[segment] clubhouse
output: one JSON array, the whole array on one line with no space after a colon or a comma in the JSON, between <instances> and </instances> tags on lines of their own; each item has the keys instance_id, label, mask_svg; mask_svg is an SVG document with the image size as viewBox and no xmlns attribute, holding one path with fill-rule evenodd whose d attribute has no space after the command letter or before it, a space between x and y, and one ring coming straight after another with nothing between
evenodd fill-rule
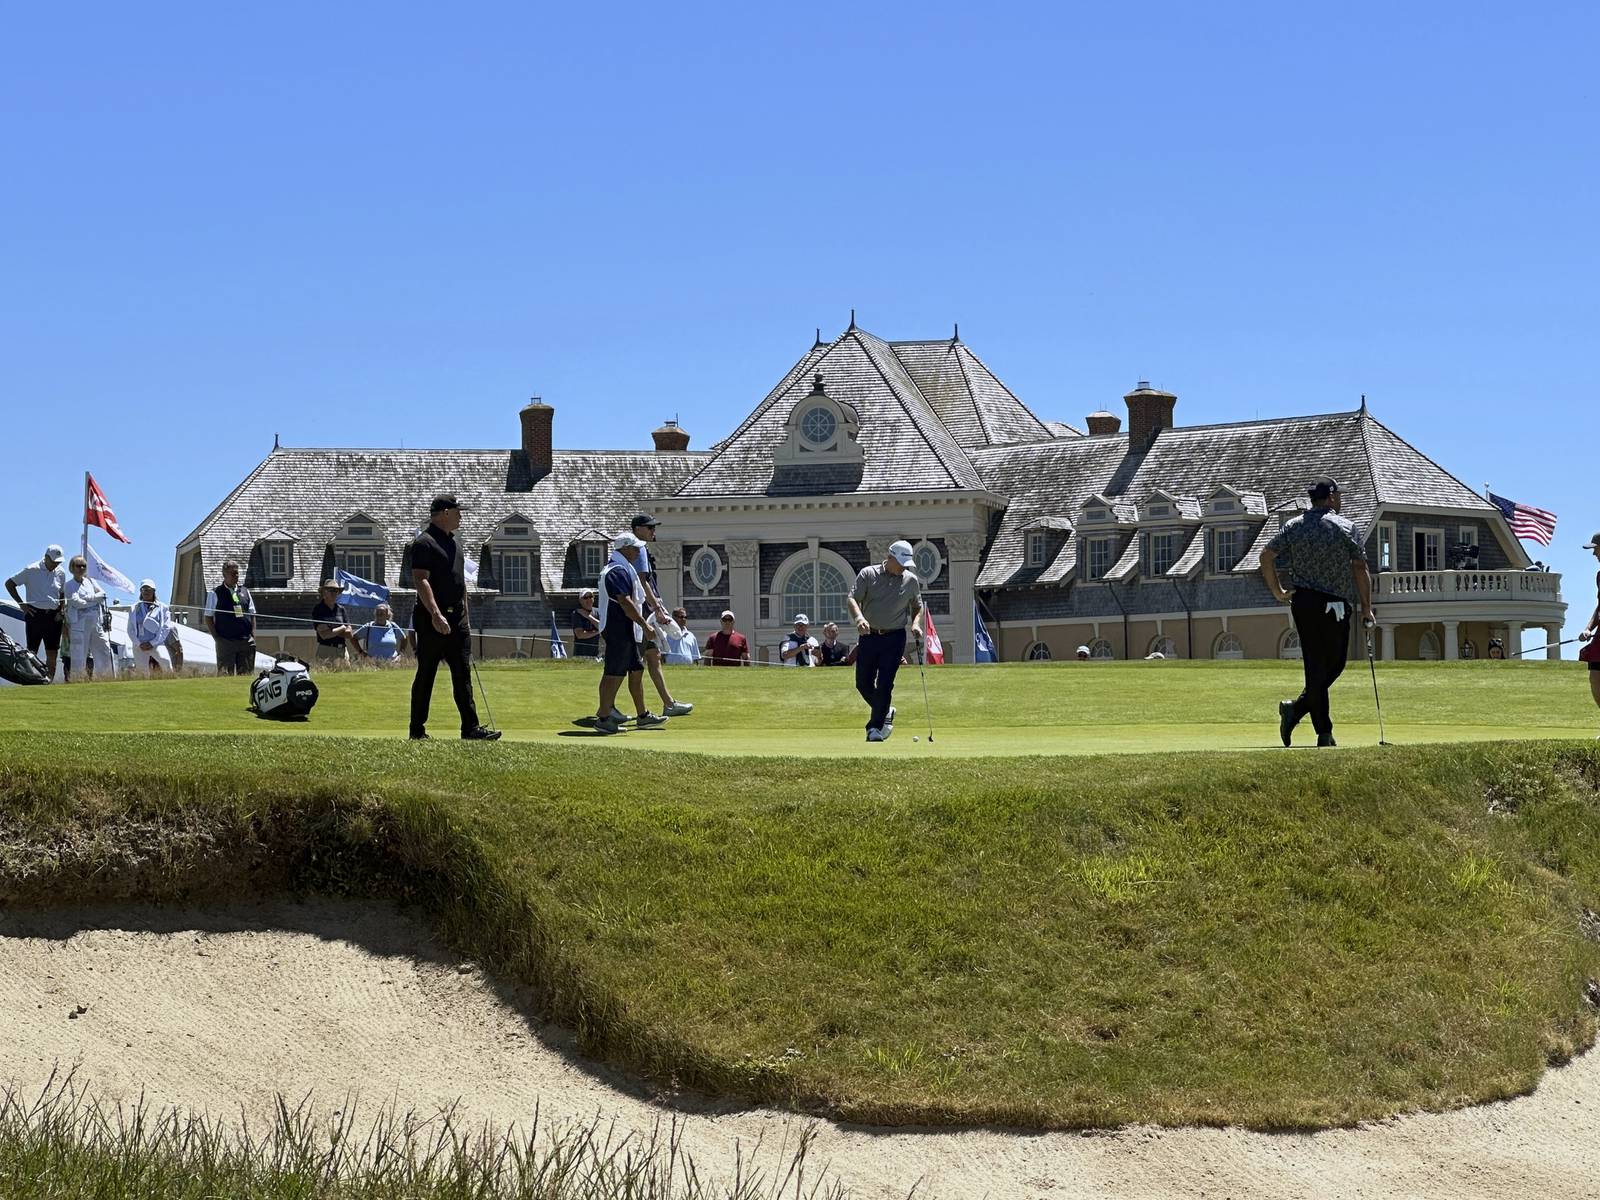
<instances>
[{"instance_id":1,"label":"clubhouse","mask_svg":"<svg viewBox=\"0 0 1600 1200\"><path fill-rule=\"evenodd\" d=\"M1141 382L1121 399L1123 412L1094 411L1080 427L1038 417L959 339L887 342L852 324L833 341L816 340L728 436L705 451L690 451L690 435L670 420L652 432L652 450L554 450L554 407L537 399L520 410L520 445L498 450L332 449L277 447L176 547L173 601L198 606L228 557L240 562L263 616L264 649L305 650L309 635L270 616L303 617L336 567L387 585L402 622L414 604L406 549L436 492L455 492L466 506L461 535L480 568L473 606L483 654L547 655L552 616L565 637L580 588L594 585L610 539L639 510L659 517L657 565L665 601L683 605L701 638L730 607L760 658L771 660L797 612L843 622L844 596L855 573L899 537L909 539L950 661L972 661L975 605L1005 660L1068 658L1082 644L1097 658L1251 658L1299 656L1287 609L1273 602L1257 575L1261 546L1303 506L1306 481L1329 474L1342 484L1346 514L1367 534L1382 658L1451 659L1484 655L1495 637L1513 651L1529 626L1557 642L1565 611L1558 575L1536 570L1499 510L1379 421L1367 409L1205 426L1177 425L1177 396Z\"/></svg>"}]
</instances>

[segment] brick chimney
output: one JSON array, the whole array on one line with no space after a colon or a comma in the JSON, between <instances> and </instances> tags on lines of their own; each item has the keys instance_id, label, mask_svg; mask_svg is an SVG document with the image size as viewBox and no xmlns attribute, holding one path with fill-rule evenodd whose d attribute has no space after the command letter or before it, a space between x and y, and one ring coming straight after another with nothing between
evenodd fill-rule
<instances>
[{"instance_id":1,"label":"brick chimney","mask_svg":"<svg viewBox=\"0 0 1600 1200\"><path fill-rule=\"evenodd\" d=\"M1089 436L1114 435L1121 432L1121 418L1109 412L1102 410L1088 415L1086 423Z\"/></svg>"},{"instance_id":2,"label":"brick chimney","mask_svg":"<svg viewBox=\"0 0 1600 1200\"><path fill-rule=\"evenodd\" d=\"M552 426L554 409L536 396L520 412L522 449L527 459L532 476L536 480L549 474L553 466Z\"/></svg>"},{"instance_id":3,"label":"brick chimney","mask_svg":"<svg viewBox=\"0 0 1600 1200\"><path fill-rule=\"evenodd\" d=\"M1129 413L1129 451L1145 450L1153 443L1160 431L1173 426L1173 413L1177 396L1172 393L1153 388L1148 381L1140 380L1133 391L1124 397Z\"/></svg>"},{"instance_id":4,"label":"brick chimney","mask_svg":"<svg viewBox=\"0 0 1600 1200\"><path fill-rule=\"evenodd\" d=\"M678 425L677 420L665 420L662 426L652 431L652 435L656 452L686 452L690 443L690 435Z\"/></svg>"}]
</instances>

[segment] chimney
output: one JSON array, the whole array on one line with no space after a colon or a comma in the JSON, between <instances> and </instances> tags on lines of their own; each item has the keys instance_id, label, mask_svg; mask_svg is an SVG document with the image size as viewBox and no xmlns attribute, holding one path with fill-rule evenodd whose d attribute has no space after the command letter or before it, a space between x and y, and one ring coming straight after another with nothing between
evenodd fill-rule
<instances>
[{"instance_id":1,"label":"chimney","mask_svg":"<svg viewBox=\"0 0 1600 1200\"><path fill-rule=\"evenodd\" d=\"M1089 436L1114 435L1121 432L1121 418L1109 412L1102 410L1088 415L1086 423Z\"/></svg>"},{"instance_id":2,"label":"chimney","mask_svg":"<svg viewBox=\"0 0 1600 1200\"><path fill-rule=\"evenodd\" d=\"M1162 429L1173 427L1173 413L1177 396L1172 393L1153 388L1148 381L1140 380L1133 391L1124 397L1129 413L1129 451L1147 450Z\"/></svg>"},{"instance_id":3,"label":"chimney","mask_svg":"<svg viewBox=\"0 0 1600 1200\"><path fill-rule=\"evenodd\" d=\"M652 435L656 452L686 452L690 443L690 435L679 426L676 420L665 420L662 426L652 431Z\"/></svg>"},{"instance_id":4,"label":"chimney","mask_svg":"<svg viewBox=\"0 0 1600 1200\"><path fill-rule=\"evenodd\" d=\"M536 396L520 411L522 449L527 459L532 477L536 480L549 474L553 466L552 430L554 409Z\"/></svg>"}]
</instances>

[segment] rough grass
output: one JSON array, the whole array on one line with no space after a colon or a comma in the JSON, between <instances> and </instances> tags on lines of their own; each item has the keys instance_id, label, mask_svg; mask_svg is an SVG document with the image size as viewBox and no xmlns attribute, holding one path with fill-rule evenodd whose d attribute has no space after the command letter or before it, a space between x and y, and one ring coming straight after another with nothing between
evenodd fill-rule
<instances>
[{"instance_id":1,"label":"rough grass","mask_svg":"<svg viewBox=\"0 0 1600 1200\"><path fill-rule=\"evenodd\" d=\"M589 745L429 743L315 736L309 726L282 736L0 733L0 899L37 905L131 896L164 901L289 888L397 895L425 904L450 939L504 975L539 987L541 1012L575 1028L585 1051L655 1081L873 1122L1101 1126L1136 1121L1309 1128L1517 1094L1594 1037L1583 989L1600 971L1600 947L1581 933L1580 913L1600 906L1600 764L1591 745L1544 743L1294 753L951 759L918 771L812 757L614 756Z\"/></svg>"}]
</instances>

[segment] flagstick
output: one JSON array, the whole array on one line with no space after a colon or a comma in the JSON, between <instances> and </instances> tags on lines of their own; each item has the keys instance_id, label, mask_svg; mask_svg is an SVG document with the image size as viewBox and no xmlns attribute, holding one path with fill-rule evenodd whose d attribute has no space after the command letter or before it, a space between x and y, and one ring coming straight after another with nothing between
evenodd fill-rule
<instances>
[{"instance_id":1,"label":"flagstick","mask_svg":"<svg viewBox=\"0 0 1600 1200\"><path fill-rule=\"evenodd\" d=\"M89 488L90 474L86 469L82 510L83 520L81 542L81 551L86 561L88 556L88 527Z\"/></svg>"}]
</instances>

